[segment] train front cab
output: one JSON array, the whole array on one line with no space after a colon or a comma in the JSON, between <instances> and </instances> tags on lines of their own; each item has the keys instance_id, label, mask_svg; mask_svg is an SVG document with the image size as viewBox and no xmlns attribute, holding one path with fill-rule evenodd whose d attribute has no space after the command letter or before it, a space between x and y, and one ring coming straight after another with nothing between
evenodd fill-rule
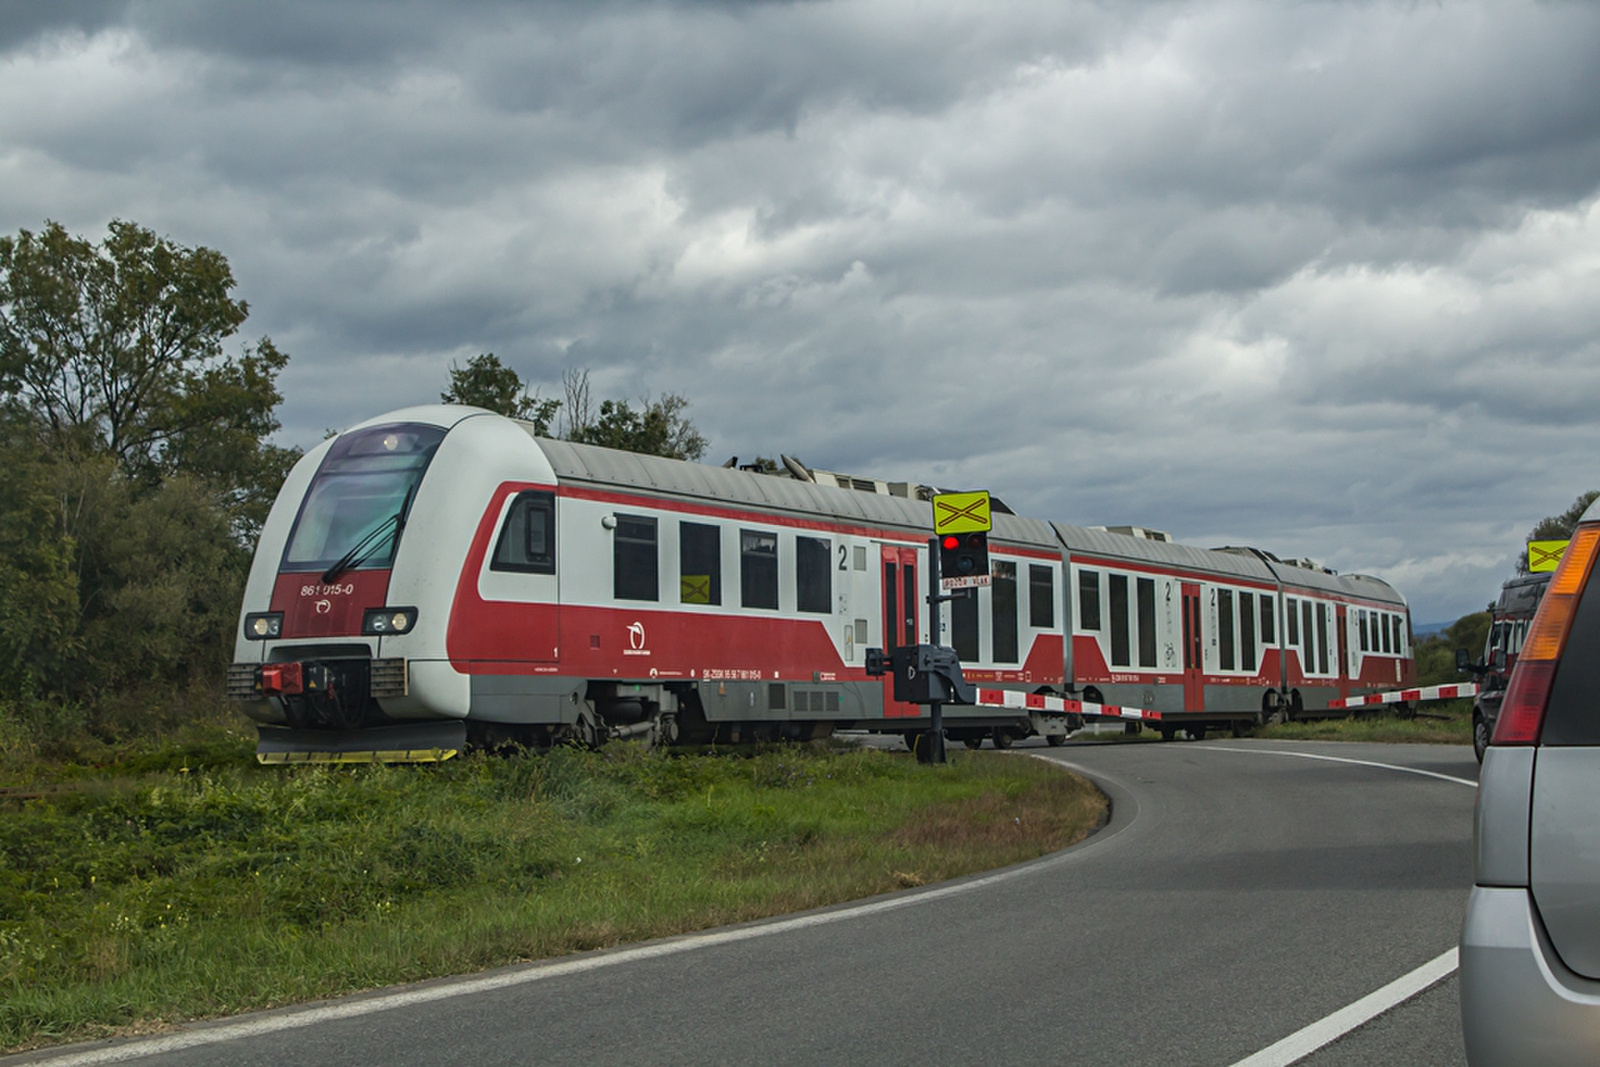
<instances>
[{"instance_id":1,"label":"train front cab","mask_svg":"<svg viewBox=\"0 0 1600 1067\"><path fill-rule=\"evenodd\" d=\"M470 677L452 664L446 648L458 587L474 530L461 516L477 514L508 475L554 484L547 464L515 424L477 409L429 406L395 412L353 427L307 453L290 473L263 528L246 587L228 692L239 708L259 725L263 761L447 758L462 747L473 697Z\"/></svg>"}]
</instances>

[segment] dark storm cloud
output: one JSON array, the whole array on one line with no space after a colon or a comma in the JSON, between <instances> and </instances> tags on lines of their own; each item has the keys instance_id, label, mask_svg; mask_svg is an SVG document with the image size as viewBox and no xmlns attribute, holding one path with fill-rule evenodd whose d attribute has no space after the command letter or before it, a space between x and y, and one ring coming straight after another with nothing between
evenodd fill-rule
<instances>
[{"instance_id":1,"label":"dark storm cloud","mask_svg":"<svg viewBox=\"0 0 1600 1067\"><path fill-rule=\"evenodd\" d=\"M90 34L119 23L124 19L129 3L125 0L63 0L41 3L36 0L0 0L0 54L33 44L43 38L66 33Z\"/></svg>"},{"instance_id":2,"label":"dark storm cloud","mask_svg":"<svg viewBox=\"0 0 1600 1067\"><path fill-rule=\"evenodd\" d=\"M451 360L494 350L550 395L567 366L589 366L600 395L683 392L717 455L789 452L822 467L953 485L988 485L1020 510L1073 521L1152 524L1199 543L1244 542L1392 577L1428 620L1482 604L1506 570L1522 532L1594 482L1600 314L1591 309L1600 236L1600 9L1574 4L915 4L878 0L851 4L0 4L0 231L57 219L92 235L117 215L226 252L254 311L246 333L269 332L294 358L283 379L285 438L302 444L378 410L436 398Z\"/></svg>"}]
</instances>

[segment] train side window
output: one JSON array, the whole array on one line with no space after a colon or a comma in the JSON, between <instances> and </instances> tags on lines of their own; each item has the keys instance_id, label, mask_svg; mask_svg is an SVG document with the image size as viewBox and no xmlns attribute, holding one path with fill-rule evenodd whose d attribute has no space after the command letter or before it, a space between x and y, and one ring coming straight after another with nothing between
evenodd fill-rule
<instances>
[{"instance_id":1,"label":"train side window","mask_svg":"<svg viewBox=\"0 0 1600 1067\"><path fill-rule=\"evenodd\" d=\"M614 535L614 598L656 602L659 598L657 518L652 517L632 516L617 514Z\"/></svg>"},{"instance_id":2,"label":"train side window","mask_svg":"<svg viewBox=\"0 0 1600 1067\"><path fill-rule=\"evenodd\" d=\"M1368 614L1365 609L1359 609L1358 616L1359 646L1361 651L1365 652L1369 651L1369 641Z\"/></svg>"},{"instance_id":3,"label":"train side window","mask_svg":"<svg viewBox=\"0 0 1600 1067\"><path fill-rule=\"evenodd\" d=\"M1392 636L1393 631L1392 620L1395 617L1386 613L1380 619L1383 649L1383 653L1393 653Z\"/></svg>"},{"instance_id":4,"label":"train side window","mask_svg":"<svg viewBox=\"0 0 1600 1067\"><path fill-rule=\"evenodd\" d=\"M1397 655L1405 655L1403 631L1402 616L1397 614L1392 617L1392 627L1394 635L1394 650Z\"/></svg>"},{"instance_id":5,"label":"train side window","mask_svg":"<svg viewBox=\"0 0 1600 1067\"><path fill-rule=\"evenodd\" d=\"M1255 671L1258 662L1256 646L1254 597L1252 593L1240 591L1239 596L1240 664L1240 669L1251 672Z\"/></svg>"},{"instance_id":6,"label":"train side window","mask_svg":"<svg viewBox=\"0 0 1600 1067\"><path fill-rule=\"evenodd\" d=\"M682 521L679 527L680 551L680 602L687 604L721 605L721 526Z\"/></svg>"},{"instance_id":7,"label":"train side window","mask_svg":"<svg viewBox=\"0 0 1600 1067\"><path fill-rule=\"evenodd\" d=\"M1019 654L1017 564L1007 561L994 561L991 566L991 631L992 661L999 663L1018 663Z\"/></svg>"},{"instance_id":8,"label":"train side window","mask_svg":"<svg viewBox=\"0 0 1600 1067\"><path fill-rule=\"evenodd\" d=\"M1049 566L1029 565L1029 625L1037 629L1052 629L1054 625L1053 603L1054 599L1053 572Z\"/></svg>"},{"instance_id":9,"label":"train side window","mask_svg":"<svg viewBox=\"0 0 1600 1067\"><path fill-rule=\"evenodd\" d=\"M832 612L831 574L832 570L832 549L830 540L797 535L796 542L796 569L797 609L802 612L827 614Z\"/></svg>"},{"instance_id":10,"label":"train side window","mask_svg":"<svg viewBox=\"0 0 1600 1067\"><path fill-rule=\"evenodd\" d=\"M1226 671L1235 670L1235 638L1233 594L1231 590L1219 590L1217 597L1217 609L1220 669Z\"/></svg>"},{"instance_id":11,"label":"train side window","mask_svg":"<svg viewBox=\"0 0 1600 1067\"><path fill-rule=\"evenodd\" d=\"M1136 581L1138 647L1139 667L1144 668L1155 668L1157 664L1156 620L1155 601L1155 584L1154 579L1140 577Z\"/></svg>"},{"instance_id":12,"label":"train side window","mask_svg":"<svg viewBox=\"0 0 1600 1067\"><path fill-rule=\"evenodd\" d=\"M1292 647L1299 647L1299 631L1298 600L1289 596L1286 600L1286 609L1285 613L1287 637L1287 644Z\"/></svg>"},{"instance_id":13,"label":"train side window","mask_svg":"<svg viewBox=\"0 0 1600 1067\"><path fill-rule=\"evenodd\" d=\"M1112 666L1126 667L1130 665L1129 612L1128 580L1126 575L1110 574L1109 579L1109 599L1111 651Z\"/></svg>"},{"instance_id":14,"label":"train side window","mask_svg":"<svg viewBox=\"0 0 1600 1067\"><path fill-rule=\"evenodd\" d=\"M1262 645L1269 646L1276 644L1275 628L1276 594L1261 594L1259 598L1260 612L1260 630Z\"/></svg>"},{"instance_id":15,"label":"train side window","mask_svg":"<svg viewBox=\"0 0 1600 1067\"><path fill-rule=\"evenodd\" d=\"M779 605L777 539L775 534L741 529L741 605L747 608L777 609Z\"/></svg>"},{"instance_id":16,"label":"train side window","mask_svg":"<svg viewBox=\"0 0 1600 1067\"><path fill-rule=\"evenodd\" d=\"M964 663L976 662L979 658L979 609L977 588L968 588L955 590L951 603L951 645L955 650L959 659Z\"/></svg>"},{"instance_id":17,"label":"train side window","mask_svg":"<svg viewBox=\"0 0 1600 1067\"><path fill-rule=\"evenodd\" d=\"M1101 627L1099 572L1087 570L1079 571L1079 612L1078 629L1086 631L1099 631Z\"/></svg>"},{"instance_id":18,"label":"train side window","mask_svg":"<svg viewBox=\"0 0 1600 1067\"><path fill-rule=\"evenodd\" d=\"M546 574L555 574L554 518L555 502L554 493L543 491L527 491L517 496L507 514L490 564L491 570Z\"/></svg>"}]
</instances>

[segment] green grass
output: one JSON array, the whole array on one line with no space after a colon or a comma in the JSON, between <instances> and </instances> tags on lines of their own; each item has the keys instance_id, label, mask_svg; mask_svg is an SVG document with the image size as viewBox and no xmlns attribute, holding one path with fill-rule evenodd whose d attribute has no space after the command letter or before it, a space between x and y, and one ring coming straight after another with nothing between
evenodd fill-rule
<instances>
[{"instance_id":1,"label":"green grass","mask_svg":"<svg viewBox=\"0 0 1600 1067\"><path fill-rule=\"evenodd\" d=\"M1386 709L1344 718L1278 724L1255 730L1255 736L1269 739L1325 740L1363 742L1472 744L1471 699L1425 703L1413 719L1403 719Z\"/></svg>"},{"instance_id":2,"label":"green grass","mask_svg":"<svg viewBox=\"0 0 1600 1067\"><path fill-rule=\"evenodd\" d=\"M946 767L918 766L906 753L789 746L726 753L667 755L624 744L593 753L564 748L532 758L472 757L425 767L260 768L242 731L215 727L186 740L94 752L93 759L3 764L0 824L0 1049L119 1033L671 934L843 901L1028 859L1081 839L1105 817L1105 799L1087 783L1041 761L959 752Z\"/></svg>"}]
</instances>

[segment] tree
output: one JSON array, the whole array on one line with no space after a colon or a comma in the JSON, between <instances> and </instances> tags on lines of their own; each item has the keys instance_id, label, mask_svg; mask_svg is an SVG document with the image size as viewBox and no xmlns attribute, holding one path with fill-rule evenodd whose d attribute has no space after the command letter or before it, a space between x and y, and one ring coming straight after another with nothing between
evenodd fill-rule
<instances>
[{"instance_id":1,"label":"tree","mask_svg":"<svg viewBox=\"0 0 1600 1067\"><path fill-rule=\"evenodd\" d=\"M681 395L669 393L657 400L644 396L637 411L626 401L603 400L596 414L591 405L588 371L569 367L562 377L566 397L563 437L568 440L641 453L697 461L705 452L709 444L683 412L691 403Z\"/></svg>"},{"instance_id":2,"label":"tree","mask_svg":"<svg viewBox=\"0 0 1600 1067\"><path fill-rule=\"evenodd\" d=\"M450 387L440 395L443 402L476 406L516 419L532 422L538 436L548 436L550 424L561 404L559 400L542 399L536 391L531 395L515 370L502 364L491 351L469 359L464 368L452 361L450 369Z\"/></svg>"},{"instance_id":3,"label":"tree","mask_svg":"<svg viewBox=\"0 0 1600 1067\"><path fill-rule=\"evenodd\" d=\"M689 460L700 459L709 444L681 412L690 405L686 398L676 394L668 394L657 400L642 399L640 410L635 410L625 401L606 400L601 403L598 415L591 423L568 434L570 440L623 450Z\"/></svg>"},{"instance_id":4,"label":"tree","mask_svg":"<svg viewBox=\"0 0 1600 1067\"><path fill-rule=\"evenodd\" d=\"M1595 500L1600 497L1600 491L1592 490L1579 495L1571 506L1559 515L1544 517L1528 534L1526 541L1553 540L1565 540L1570 539L1584 513ZM1517 573L1527 573L1528 568L1526 543L1518 556Z\"/></svg>"},{"instance_id":5,"label":"tree","mask_svg":"<svg viewBox=\"0 0 1600 1067\"><path fill-rule=\"evenodd\" d=\"M279 425L273 413L281 398L274 381L289 359L265 336L235 357L224 355L223 344L246 320L249 305L229 296L236 284L225 256L207 247L187 248L131 222L114 219L103 242L94 245L50 221L39 235L26 230L0 239L0 393L30 413L46 446L58 454L109 454L125 475L147 487L174 473L192 474L217 491L241 536L254 533L296 452L265 443Z\"/></svg>"},{"instance_id":6,"label":"tree","mask_svg":"<svg viewBox=\"0 0 1600 1067\"><path fill-rule=\"evenodd\" d=\"M76 652L76 633L79 608L75 568L76 544L62 534L57 480L26 416L13 409L0 412L0 570L0 701L30 697L44 690Z\"/></svg>"},{"instance_id":7,"label":"tree","mask_svg":"<svg viewBox=\"0 0 1600 1067\"><path fill-rule=\"evenodd\" d=\"M552 421L559 410L562 419L557 436L562 439L647 454L690 460L700 459L709 444L684 413L690 402L679 394L667 394L657 400L642 397L637 410L626 401L602 400L597 411L592 405L588 370L569 367L563 374L564 401L541 399L537 392L530 395L516 370L505 366L490 352L471 359L464 368L452 363L450 388L440 396L447 403L468 403L533 423L538 435L550 435Z\"/></svg>"},{"instance_id":8,"label":"tree","mask_svg":"<svg viewBox=\"0 0 1600 1067\"><path fill-rule=\"evenodd\" d=\"M1414 644L1413 653L1418 674L1418 685L1425 686L1447 684L1463 680L1455 668L1455 650L1466 649L1472 658L1476 659L1482 655L1491 623L1490 611L1470 613L1458 619L1441 633L1418 639Z\"/></svg>"}]
</instances>

